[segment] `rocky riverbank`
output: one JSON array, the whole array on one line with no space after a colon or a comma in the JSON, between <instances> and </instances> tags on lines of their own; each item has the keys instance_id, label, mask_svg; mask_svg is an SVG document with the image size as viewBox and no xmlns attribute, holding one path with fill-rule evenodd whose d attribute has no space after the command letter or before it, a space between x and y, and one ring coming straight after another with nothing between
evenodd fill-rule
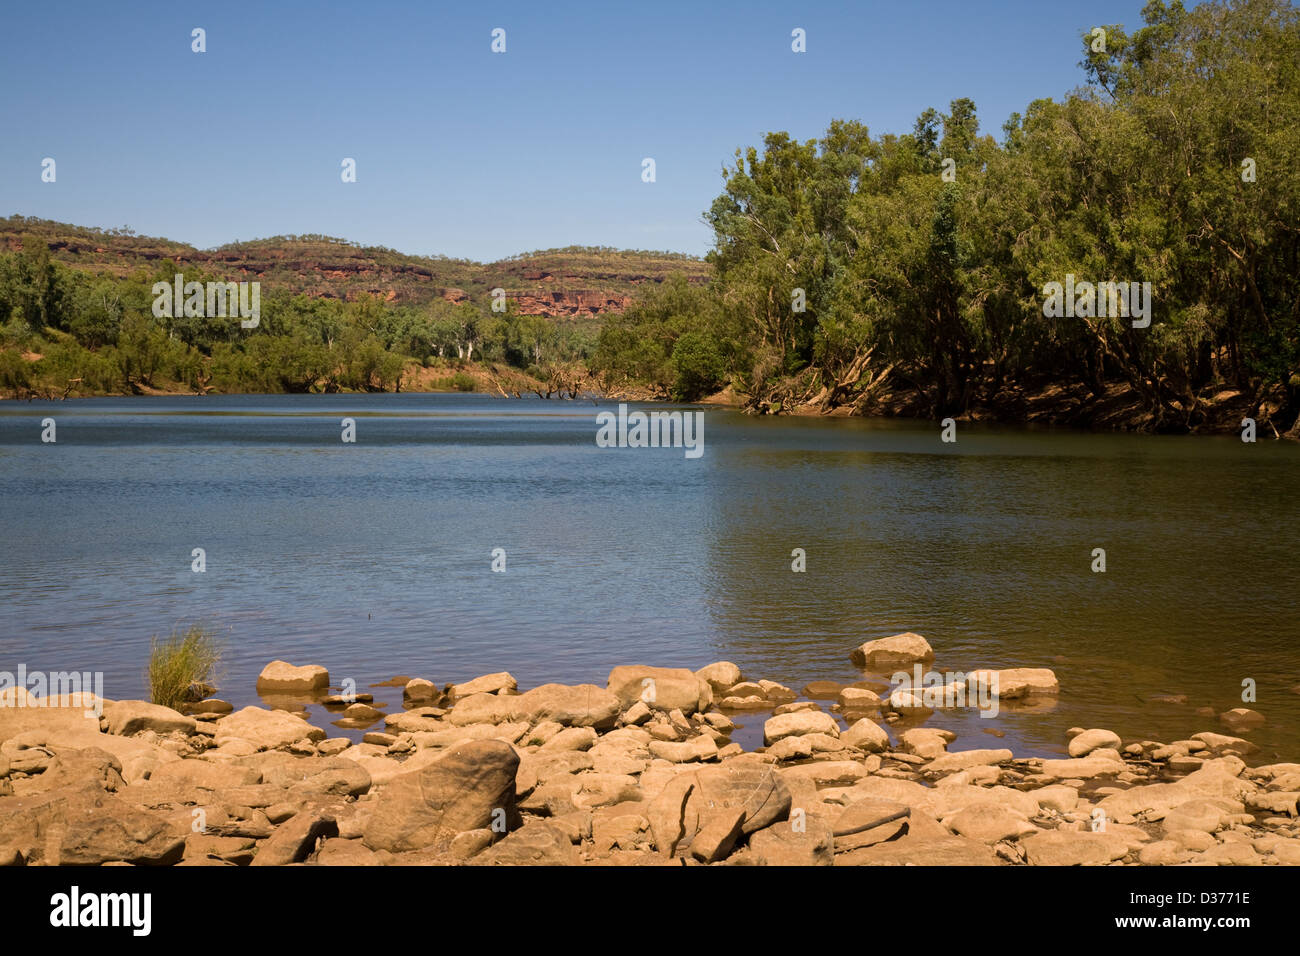
<instances>
[{"instance_id":1,"label":"rocky riverbank","mask_svg":"<svg viewBox=\"0 0 1300 956\"><path fill-rule=\"evenodd\" d=\"M817 681L798 691L767 680L746 680L735 665L723 661L695 671L641 666L615 667L603 686L548 684L522 692L508 672L446 686L404 677L377 686L403 702L385 715L370 693L334 694L326 668L274 662L262 672L257 691L278 709L235 708L215 697L193 703L184 713L145 702L33 697L22 687L0 692L0 865L442 865L931 865L1300 864L1300 763L1247 766L1248 740L1207 730L1180 742L1124 741L1106 729L1075 729L1062 759L1017 758L1006 749L950 750L953 733L920 725L937 701L869 679L851 687ZM972 691L994 689L1008 706L1058 694L1056 676L1045 668L962 674ZM923 638L908 634L865 644L851 654L869 673L933 657ZM325 704L347 726L376 727L358 744L307 723L305 703ZM736 714L763 716L763 746L750 752L730 740ZM1252 711L1240 711L1232 719L1248 727Z\"/></svg>"}]
</instances>

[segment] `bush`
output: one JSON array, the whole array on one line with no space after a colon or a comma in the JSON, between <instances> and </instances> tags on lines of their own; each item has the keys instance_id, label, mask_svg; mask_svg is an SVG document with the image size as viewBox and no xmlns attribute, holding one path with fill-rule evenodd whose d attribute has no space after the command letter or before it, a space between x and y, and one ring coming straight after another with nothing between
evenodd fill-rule
<instances>
[{"instance_id":1,"label":"bush","mask_svg":"<svg viewBox=\"0 0 1300 956\"><path fill-rule=\"evenodd\" d=\"M175 632L165 641L153 638L148 673L149 690L153 703L179 710L183 704L201 698L211 691L206 687L215 675L215 669L221 658L221 651L214 637L202 627L192 625L183 635Z\"/></svg>"},{"instance_id":2,"label":"bush","mask_svg":"<svg viewBox=\"0 0 1300 956\"><path fill-rule=\"evenodd\" d=\"M676 401L694 401L718 390L723 384L726 374L726 364L713 338L692 330L683 334L676 341L670 361L676 376L670 390L672 398Z\"/></svg>"}]
</instances>

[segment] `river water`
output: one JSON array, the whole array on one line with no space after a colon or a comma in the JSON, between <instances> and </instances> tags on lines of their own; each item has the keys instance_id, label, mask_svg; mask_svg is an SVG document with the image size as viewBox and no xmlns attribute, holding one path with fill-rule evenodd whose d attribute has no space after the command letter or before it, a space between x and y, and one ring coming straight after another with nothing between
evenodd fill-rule
<instances>
[{"instance_id":1,"label":"river water","mask_svg":"<svg viewBox=\"0 0 1300 956\"><path fill-rule=\"evenodd\" d=\"M1108 727L1128 739L1172 740L1223 726L1196 708L1253 707L1268 723L1249 733L1264 759L1300 759L1300 503L1300 447L1274 441L1084 433L960 425L955 443L942 443L936 423L856 419L750 418L728 409L704 408L704 454L692 459L680 448L597 447L597 413L617 406L465 395L388 395L131 398L0 404L0 669L103 671L108 698L143 697L150 637L202 622L225 644L221 696L239 705L256 702L255 676L270 659L319 664L361 688L401 673L444 683L509 669L524 688L548 681L601 683L617 663L696 667L721 658L798 690L811 679L862 680L848 652L863 641L907 630L924 634L935 648L937 670L1051 666L1062 684L1056 704L980 717L974 710L937 712L927 723L959 733L953 749L1006 745L1022 757L1060 754L1069 726ZM57 442L41 442L43 418L55 419ZM751 743L763 718L748 716L741 739ZM341 442L343 417L356 421L356 442ZM375 699L399 707L401 689L382 689ZM205 550L206 571L192 571L193 549ZM794 548L806 553L806 571L792 571ZM505 572L492 572L494 549L504 549ZM1105 573L1093 572L1096 548L1105 549ZM1243 681L1253 682L1255 702L1242 704ZM1151 700L1186 694L1186 704Z\"/></svg>"}]
</instances>

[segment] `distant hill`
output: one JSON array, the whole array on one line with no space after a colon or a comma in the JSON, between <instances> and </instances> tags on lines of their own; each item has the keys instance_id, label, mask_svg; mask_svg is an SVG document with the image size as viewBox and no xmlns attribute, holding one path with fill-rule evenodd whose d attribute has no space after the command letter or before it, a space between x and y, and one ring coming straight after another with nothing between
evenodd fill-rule
<instances>
[{"instance_id":1,"label":"distant hill","mask_svg":"<svg viewBox=\"0 0 1300 956\"><path fill-rule=\"evenodd\" d=\"M679 253L576 246L525 253L488 264L459 258L410 256L385 247L367 247L342 239L319 235L283 236L232 243L208 251L165 238L140 236L128 229L98 229L21 216L0 219L0 250L16 251L25 233L44 237L56 261L85 272L125 276L142 267L152 271L169 259L183 272L187 266L227 279L259 279L265 292L281 288L315 297L350 299L369 293L400 304L419 304L439 297L455 302L471 299L486 305L494 288L503 288L521 314L571 318L623 311L642 284L661 282L678 272L695 284L706 282L712 270L704 260Z\"/></svg>"}]
</instances>

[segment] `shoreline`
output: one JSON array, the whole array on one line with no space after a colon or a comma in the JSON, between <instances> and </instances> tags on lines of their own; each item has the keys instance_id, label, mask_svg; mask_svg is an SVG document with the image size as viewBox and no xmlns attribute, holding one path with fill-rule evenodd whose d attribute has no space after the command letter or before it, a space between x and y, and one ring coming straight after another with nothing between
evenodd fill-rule
<instances>
[{"instance_id":1,"label":"shoreline","mask_svg":"<svg viewBox=\"0 0 1300 956\"><path fill-rule=\"evenodd\" d=\"M615 667L604 684L548 684L522 691L507 671L441 687L421 678L397 677L365 691L332 686L326 668L274 661L261 671L256 690L273 709L204 698L178 712L143 701L39 700L20 687L0 691L0 866L129 863L145 865L703 865L1300 865L1300 763L1246 764L1254 745L1245 738L1208 730L1179 741L1123 740L1105 728L1072 728L1066 758L1021 758L1006 749L952 749L954 734L902 720L950 702L917 688L878 695L878 679L851 685L815 680L798 692L720 661L695 671L634 665ZM981 704L1024 705L1059 694L1056 676L1044 667L958 674ZM850 657L867 674L925 666L934 656L925 639L910 633L864 643ZM308 704L319 704L365 733L361 743L329 735L306 721ZM763 746L748 750L730 739L738 715L762 718ZM400 689L403 704L380 711L371 691ZM1233 710L1231 732L1248 733L1258 714ZM957 691L957 680L932 690Z\"/></svg>"},{"instance_id":2,"label":"shoreline","mask_svg":"<svg viewBox=\"0 0 1300 956\"><path fill-rule=\"evenodd\" d=\"M955 422L988 424L1006 427L1032 427L1062 429L1088 434L1137 434L1241 437L1249 403L1246 395L1228 389L1204 405L1204 422L1189 428L1154 428L1151 416L1142 410L1135 395L1115 386L1104 398L1095 400L1074 391L1048 386L1037 391L1020 390L996 403L978 405L952 418ZM186 388L150 388L138 391L40 397L0 394L0 402L59 403L72 399L111 398L221 398L237 396L262 396L270 398L301 395L362 396L387 395L464 395L506 400L532 399L590 403L595 401L701 406L754 414L747 397L727 388L692 402L676 402L642 388L584 390L575 395L553 391L543 395L548 386L536 380L503 382L513 394L502 389L503 381L486 372L473 376L480 390L468 391L452 386L428 386L438 376L426 373L417 387L403 386L399 391L277 392L199 392ZM759 413L756 417L938 421L925 413L917 395L904 392L883 397L866 410L845 405L823 410L813 406L796 406L784 411ZM1267 414L1260 414L1255 428L1257 441L1300 440L1300 422L1286 432L1279 432Z\"/></svg>"}]
</instances>

